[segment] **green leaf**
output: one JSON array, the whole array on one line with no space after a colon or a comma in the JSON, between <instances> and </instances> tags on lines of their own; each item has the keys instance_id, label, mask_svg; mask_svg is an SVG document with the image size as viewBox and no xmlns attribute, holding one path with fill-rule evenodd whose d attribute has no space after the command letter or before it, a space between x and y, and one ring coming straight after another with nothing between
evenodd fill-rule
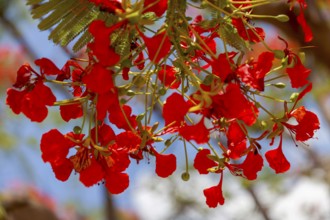
<instances>
[{"instance_id":1,"label":"green leaf","mask_svg":"<svg viewBox=\"0 0 330 220\"><path fill-rule=\"evenodd\" d=\"M27 3L25 4L30 5L38 4L44 1L42 0L27 0Z\"/></svg>"},{"instance_id":2,"label":"green leaf","mask_svg":"<svg viewBox=\"0 0 330 220\"><path fill-rule=\"evenodd\" d=\"M228 22L224 22L221 26L220 24L219 32L220 36L225 43L228 44L238 50L243 52L247 50L248 48L247 44L244 39L242 39L237 30L234 26L227 21Z\"/></svg>"},{"instance_id":3,"label":"green leaf","mask_svg":"<svg viewBox=\"0 0 330 220\"><path fill-rule=\"evenodd\" d=\"M33 19L42 19L38 26L40 30L47 30L54 28L50 33L49 38L51 40L56 44L66 46L79 36L72 49L76 52L82 48L93 39L92 35L88 31L88 27L92 21L99 19L104 20L108 24L114 24L118 19L112 14L100 11L100 8L91 3L87 0L50 0L46 1L38 0L29 0L26 4L34 6L31 12Z\"/></svg>"}]
</instances>

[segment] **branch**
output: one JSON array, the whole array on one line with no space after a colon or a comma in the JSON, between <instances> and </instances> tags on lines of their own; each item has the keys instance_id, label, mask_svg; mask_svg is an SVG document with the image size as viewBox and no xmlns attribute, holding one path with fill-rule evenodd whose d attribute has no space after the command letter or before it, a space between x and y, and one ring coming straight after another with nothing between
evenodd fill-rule
<instances>
[{"instance_id":1,"label":"branch","mask_svg":"<svg viewBox=\"0 0 330 220\"><path fill-rule=\"evenodd\" d=\"M31 60L36 60L37 58L37 56L35 52L30 46L26 39L25 39L23 35L13 22L12 23L9 19L8 20L4 14L4 11L0 10L0 21L4 26L4 27L10 31L12 35L16 40L23 48L23 49L28 55Z\"/></svg>"},{"instance_id":2,"label":"branch","mask_svg":"<svg viewBox=\"0 0 330 220\"><path fill-rule=\"evenodd\" d=\"M266 208L263 206L255 192L252 185L250 185L246 187L247 192L250 194L254 201L254 202L256 205L259 211L265 220L271 220L271 218L270 218Z\"/></svg>"}]
</instances>

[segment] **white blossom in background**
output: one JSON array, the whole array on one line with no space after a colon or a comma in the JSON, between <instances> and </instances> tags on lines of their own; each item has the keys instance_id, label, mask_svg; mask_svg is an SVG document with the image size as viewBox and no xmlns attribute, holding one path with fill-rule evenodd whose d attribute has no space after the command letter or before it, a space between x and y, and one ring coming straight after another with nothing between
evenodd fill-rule
<instances>
[{"instance_id":1,"label":"white blossom in background","mask_svg":"<svg viewBox=\"0 0 330 220\"><path fill-rule=\"evenodd\" d=\"M148 173L141 175L132 196L133 203L136 211L140 219L147 220L242 220L244 219L263 220L264 218L258 209L252 197L244 187L240 180L234 177L226 176L224 183L224 190L226 201L225 205L210 210L205 204L205 199L201 194L204 188L215 184L217 180L205 175L203 179L196 173L192 170L189 182L183 182L178 175L165 180ZM274 189L268 181L261 183L253 183L255 192L271 220L326 220L330 219L330 195L329 186L325 183L314 178L302 177L298 179L293 177L285 177L280 187L280 192Z\"/></svg>"}]
</instances>

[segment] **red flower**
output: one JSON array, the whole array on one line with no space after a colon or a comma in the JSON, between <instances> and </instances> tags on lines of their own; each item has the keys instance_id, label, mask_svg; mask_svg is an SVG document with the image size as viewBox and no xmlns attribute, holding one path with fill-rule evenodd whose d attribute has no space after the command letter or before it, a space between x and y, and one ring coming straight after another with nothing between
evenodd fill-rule
<instances>
[{"instance_id":1,"label":"red flower","mask_svg":"<svg viewBox=\"0 0 330 220\"><path fill-rule=\"evenodd\" d=\"M259 55L258 60L257 62L252 62L244 64L243 64L238 68L237 73L243 82L251 87L260 91L264 91L264 78L266 74L270 71L272 66L272 62L274 59L274 54L270 52L264 52Z\"/></svg>"},{"instance_id":2,"label":"red flower","mask_svg":"<svg viewBox=\"0 0 330 220\"><path fill-rule=\"evenodd\" d=\"M164 178L165 178L171 175L176 169L176 158L174 154L168 154L166 155L158 153L155 149L151 147L150 149L153 154L155 155L156 159L156 167L155 171L158 176Z\"/></svg>"},{"instance_id":3,"label":"red flower","mask_svg":"<svg viewBox=\"0 0 330 220\"><path fill-rule=\"evenodd\" d=\"M212 97L213 103L212 102L213 108L213 112L219 117L225 117L229 119L238 119L243 120L246 124L250 126L255 123L258 116L258 110L253 103L248 101L242 93L238 85L237 84L229 83L224 94L218 95Z\"/></svg>"},{"instance_id":4,"label":"red flower","mask_svg":"<svg viewBox=\"0 0 330 220\"><path fill-rule=\"evenodd\" d=\"M42 81L37 81L33 86L32 91L28 88L22 91L17 91L13 89L7 89L7 95L6 104L10 106L14 113L18 114L22 112L32 121L41 122L46 118L48 114L48 109L45 105L52 106L56 100L56 98L53 94L49 87L45 86Z\"/></svg>"},{"instance_id":5,"label":"red flower","mask_svg":"<svg viewBox=\"0 0 330 220\"><path fill-rule=\"evenodd\" d=\"M306 110L304 106L302 106L298 108L289 113L288 117L294 117L298 123L297 125L293 125L289 124L286 122L282 122L283 125L296 135L296 140L299 141L305 141L313 137L314 136L314 132L320 128L320 124L318 118L314 113L307 110Z\"/></svg>"},{"instance_id":6,"label":"red flower","mask_svg":"<svg viewBox=\"0 0 330 220\"><path fill-rule=\"evenodd\" d=\"M214 167L218 165L217 163L209 158L208 155L211 155L209 149L203 149L199 151L198 152L194 160L194 168L197 169L200 174L207 174L209 173L208 169Z\"/></svg>"},{"instance_id":7,"label":"red flower","mask_svg":"<svg viewBox=\"0 0 330 220\"><path fill-rule=\"evenodd\" d=\"M265 156L268 162L270 167L275 170L276 173L283 173L290 169L290 164L283 153L282 148L282 134L280 137L280 142L278 148L266 152Z\"/></svg>"},{"instance_id":8,"label":"red flower","mask_svg":"<svg viewBox=\"0 0 330 220\"><path fill-rule=\"evenodd\" d=\"M203 192L205 197L206 197L206 204L211 208L215 208L219 205L223 205L224 203L224 198L222 192L222 186L223 176L223 172L221 172L221 178L219 184L215 186L206 189L205 188Z\"/></svg>"}]
</instances>

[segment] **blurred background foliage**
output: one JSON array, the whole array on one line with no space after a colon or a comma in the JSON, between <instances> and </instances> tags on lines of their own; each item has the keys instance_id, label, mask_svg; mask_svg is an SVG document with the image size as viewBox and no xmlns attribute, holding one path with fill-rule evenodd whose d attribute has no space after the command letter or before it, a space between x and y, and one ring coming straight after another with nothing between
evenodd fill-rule
<instances>
[{"instance_id":1,"label":"blurred background foliage","mask_svg":"<svg viewBox=\"0 0 330 220\"><path fill-rule=\"evenodd\" d=\"M224 182L226 204L218 209L210 209L205 206L201 190L216 181L211 177L201 177L192 170L190 181L182 183L179 172L169 179L161 180L152 174L152 167L145 164L131 168L130 172L134 174L130 181L134 182L128 191L118 196L109 196L101 186L86 189L80 186L76 178L65 183L59 183L53 176L52 170L41 161L38 143L41 134L55 125L63 130L68 129L62 124L56 109L50 112L50 117L42 125L34 124L20 116L13 115L5 104L6 90L14 81L17 68L26 61L32 63L34 59L45 56L52 59L59 67L72 56L71 50L65 47L56 46L47 39L48 32L41 32L36 28L38 22L32 20L29 14L29 8L20 0L0 0L0 152L0 219L109 219L113 220L136 219L197 219L314 219L330 219L330 60L330 0L307 0L308 8L306 12L306 18L314 33L314 40L306 46L303 41L303 35L296 22L294 12L283 6L283 1L275 6L255 8L254 14L286 14L291 18L289 24L275 23L263 21L257 24L264 26L267 32L267 42L276 44L277 35L285 36L295 46L294 50L306 52L306 65L313 70L311 77L313 84L313 91L303 103L320 116L321 130L315 134L317 138L296 148L290 146L285 150L292 167L288 174L276 175L266 167L256 181L250 182L227 175ZM288 143L292 141L287 134Z\"/></svg>"}]
</instances>

